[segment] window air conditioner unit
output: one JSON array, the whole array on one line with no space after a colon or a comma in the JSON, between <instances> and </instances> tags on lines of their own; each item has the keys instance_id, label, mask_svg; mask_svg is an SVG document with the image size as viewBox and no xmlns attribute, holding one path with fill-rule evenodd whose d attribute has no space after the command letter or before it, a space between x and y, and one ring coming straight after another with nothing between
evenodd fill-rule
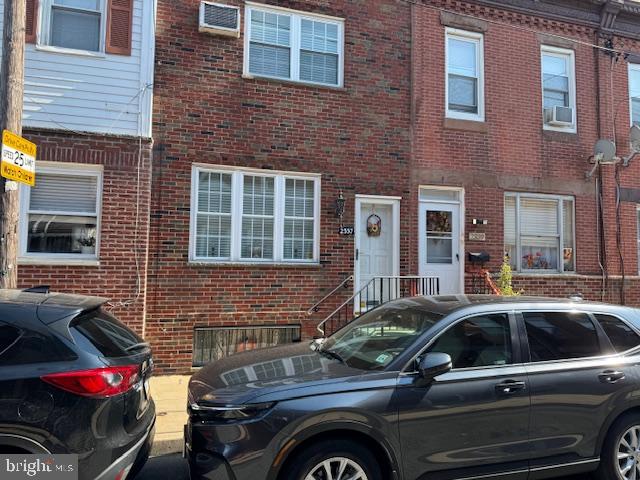
<instances>
[{"instance_id":1,"label":"window air conditioner unit","mask_svg":"<svg viewBox=\"0 0 640 480\"><path fill-rule=\"evenodd\" d=\"M565 127L573 125L573 109L569 107L559 106L555 106L553 107L544 109L545 123L549 125L554 126Z\"/></svg>"},{"instance_id":2,"label":"window air conditioner unit","mask_svg":"<svg viewBox=\"0 0 640 480\"><path fill-rule=\"evenodd\" d=\"M229 36L239 38L240 34L240 11L239 7L209 2L203 0L200 5L200 10L199 31L215 35Z\"/></svg>"}]
</instances>

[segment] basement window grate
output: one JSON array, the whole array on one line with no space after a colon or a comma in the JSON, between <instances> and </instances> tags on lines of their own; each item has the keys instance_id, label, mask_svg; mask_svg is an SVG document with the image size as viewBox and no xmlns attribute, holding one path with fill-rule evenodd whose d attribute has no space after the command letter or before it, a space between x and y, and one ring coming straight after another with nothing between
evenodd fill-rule
<instances>
[{"instance_id":1,"label":"basement window grate","mask_svg":"<svg viewBox=\"0 0 640 480\"><path fill-rule=\"evenodd\" d=\"M281 325L277 326L218 327L209 327L195 328L194 333L193 356L193 367L200 367L238 352L246 351L280 345L301 342L301 325Z\"/></svg>"}]
</instances>

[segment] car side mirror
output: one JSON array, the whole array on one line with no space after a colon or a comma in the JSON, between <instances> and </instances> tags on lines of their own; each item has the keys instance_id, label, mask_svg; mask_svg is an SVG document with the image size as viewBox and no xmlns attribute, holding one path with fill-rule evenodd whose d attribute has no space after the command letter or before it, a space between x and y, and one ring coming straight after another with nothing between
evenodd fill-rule
<instances>
[{"instance_id":1,"label":"car side mirror","mask_svg":"<svg viewBox=\"0 0 640 480\"><path fill-rule=\"evenodd\" d=\"M436 377L452 370L452 360L449 354L437 352L432 352L425 355L420 362L418 370L421 378L424 381L431 381Z\"/></svg>"}]
</instances>

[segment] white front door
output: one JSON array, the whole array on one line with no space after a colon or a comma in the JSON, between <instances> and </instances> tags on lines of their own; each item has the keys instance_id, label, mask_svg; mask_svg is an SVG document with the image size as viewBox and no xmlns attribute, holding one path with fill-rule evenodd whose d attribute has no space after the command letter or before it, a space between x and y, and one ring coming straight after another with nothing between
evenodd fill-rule
<instances>
[{"instance_id":1,"label":"white front door","mask_svg":"<svg viewBox=\"0 0 640 480\"><path fill-rule=\"evenodd\" d=\"M436 276L440 278L440 294L445 295L461 293L463 289L461 284L460 211L460 204L430 203L420 203L419 222L419 258L420 266L419 271L421 276Z\"/></svg>"},{"instance_id":2,"label":"white front door","mask_svg":"<svg viewBox=\"0 0 640 480\"><path fill-rule=\"evenodd\" d=\"M357 314L374 307L391 299L393 295L389 288L389 281L370 283L375 278L397 276L399 272L399 222L397 216L399 212L399 200L393 200L369 198L357 199L356 206L357 212L355 238L356 247L355 258L355 293L360 292L365 286L369 285L356 300L354 308Z\"/></svg>"}]
</instances>

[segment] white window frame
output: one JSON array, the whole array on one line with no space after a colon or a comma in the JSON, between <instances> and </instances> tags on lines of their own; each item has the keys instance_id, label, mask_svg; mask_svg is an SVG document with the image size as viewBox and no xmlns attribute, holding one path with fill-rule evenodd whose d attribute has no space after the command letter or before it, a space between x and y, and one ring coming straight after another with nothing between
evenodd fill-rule
<instances>
[{"instance_id":1,"label":"white window frame","mask_svg":"<svg viewBox=\"0 0 640 480\"><path fill-rule=\"evenodd\" d=\"M344 84L344 19L330 16L293 10L288 8L272 6L251 2L246 2L244 18L245 22L243 76L247 78L267 78L282 81L337 88L342 88ZM291 21L290 64L291 74L290 78L251 73L249 67L251 28L251 10L290 16ZM302 18L313 21L319 21L336 25L338 29L338 80L337 84L300 80L301 25Z\"/></svg>"},{"instance_id":2,"label":"white window frame","mask_svg":"<svg viewBox=\"0 0 640 480\"><path fill-rule=\"evenodd\" d=\"M485 118L484 57L484 37L483 33L474 32L452 28L445 28L445 110L447 118L484 122ZM477 91L478 113L461 112L449 109L449 38L458 39L464 41L476 43L476 60L478 68L478 82Z\"/></svg>"},{"instance_id":3,"label":"white window frame","mask_svg":"<svg viewBox=\"0 0 640 480\"><path fill-rule=\"evenodd\" d=\"M522 274L575 274L577 270L576 239L576 201L575 197L567 195L537 194L533 193L511 192L505 192L504 198L511 197L515 199L515 237L516 272ZM559 230L559 250L558 255L559 269L522 269L522 262L521 244L520 211L520 200L523 198L550 200L555 200L558 202L557 211ZM569 200L572 202L573 235L572 241L573 249L573 260L574 270L564 270L563 252L564 246L564 201ZM506 245L504 245L502 250L506 250Z\"/></svg>"},{"instance_id":4,"label":"white window frame","mask_svg":"<svg viewBox=\"0 0 640 480\"><path fill-rule=\"evenodd\" d=\"M54 0L39 0L39 13L40 17L38 22L39 32L37 43L38 48L44 50L58 51L64 53L72 53L76 52L93 55L104 55L106 48L107 10L107 0L99 0L100 16L99 48L97 51L89 50L75 49L57 46L51 44L51 37L52 33L51 26L52 17L51 13L54 5ZM69 10L75 10L82 11L83 9L70 7ZM93 12L92 9L87 11Z\"/></svg>"},{"instance_id":5,"label":"white window frame","mask_svg":"<svg viewBox=\"0 0 640 480\"><path fill-rule=\"evenodd\" d=\"M633 101L634 97L632 96L631 89L631 72L634 71L640 72L640 64L628 63L628 81L629 103L629 109L630 125L633 126Z\"/></svg>"},{"instance_id":6,"label":"white window frame","mask_svg":"<svg viewBox=\"0 0 640 480\"><path fill-rule=\"evenodd\" d=\"M28 239L28 215L32 213L49 215L58 213L70 216L91 216L84 212L31 211L29 208L30 204L31 187L21 185L20 192L19 255L18 260L20 264L55 264L70 265L97 264L100 257L103 181L103 165L76 164L61 162L55 162L39 161L36 174L36 186L38 180L37 175L42 173L69 176L95 177L97 181L96 206L96 242L94 254L59 253L35 253L27 251Z\"/></svg>"},{"instance_id":7,"label":"white window frame","mask_svg":"<svg viewBox=\"0 0 640 480\"><path fill-rule=\"evenodd\" d=\"M543 130L558 131L572 133L577 133L577 113L576 88L575 50L545 45L541 45L540 56L540 70L542 113ZM544 78L543 59L545 55L560 57L568 60L569 88L569 107L572 108L572 125L566 127L550 125L546 123L544 115Z\"/></svg>"},{"instance_id":8,"label":"white window frame","mask_svg":"<svg viewBox=\"0 0 640 480\"><path fill-rule=\"evenodd\" d=\"M261 169L215 165L193 164L191 182L191 202L189 256L189 263L269 264L318 265L320 256L321 174L266 170ZM232 175L231 236L231 253L229 257L206 257L198 256L196 248L197 210L199 188L198 190L199 172L228 174ZM241 258L241 250L243 206L243 180L245 174L251 176L274 177L274 234L273 249L274 255L273 259ZM314 246L312 259L284 259L285 187L287 179L314 181Z\"/></svg>"}]
</instances>

